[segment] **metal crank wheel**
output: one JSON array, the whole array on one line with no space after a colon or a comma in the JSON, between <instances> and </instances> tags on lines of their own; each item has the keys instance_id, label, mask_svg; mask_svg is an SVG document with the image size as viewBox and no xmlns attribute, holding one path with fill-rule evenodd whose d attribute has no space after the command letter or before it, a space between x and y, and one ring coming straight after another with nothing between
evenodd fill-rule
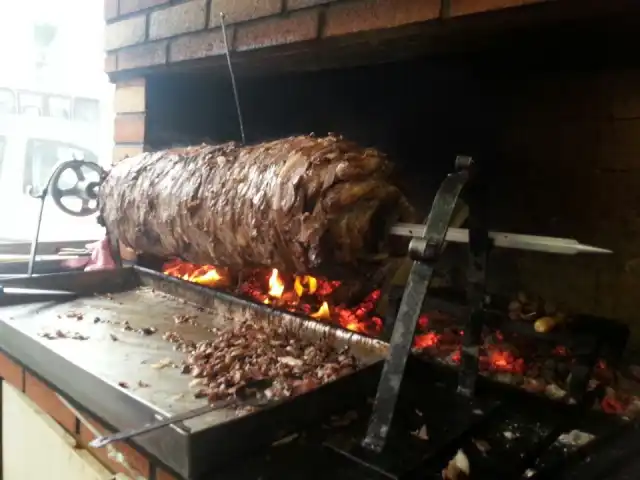
<instances>
[{"instance_id":1,"label":"metal crank wheel","mask_svg":"<svg viewBox=\"0 0 640 480\"><path fill-rule=\"evenodd\" d=\"M60 164L54 172L50 180L50 194L56 206L69 215L77 217L82 217L92 215L98 211L97 190L106 173L98 164L75 159ZM73 186L68 188L62 188L60 184L63 175L70 171L75 175L76 180ZM79 210L72 209L63 203L64 198L73 198L81 200L81 206ZM99 181L92 181L87 178L90 172L98 173Z\"/></svg>"}]
</instances>

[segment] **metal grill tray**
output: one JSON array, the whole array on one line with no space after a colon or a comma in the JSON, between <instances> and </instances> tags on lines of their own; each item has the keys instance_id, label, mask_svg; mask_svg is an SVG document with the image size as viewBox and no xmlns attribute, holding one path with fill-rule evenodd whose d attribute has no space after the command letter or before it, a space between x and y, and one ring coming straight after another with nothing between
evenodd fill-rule
<instances>
[{"instance_id":1,"label":"metal grill tray","mask_svg":"<svg viewBox=\"0 0 640 480\"><path fill-rule=\"evenodd\" d=\"M205 400L193 398L188 385L192 379L175 368L154 369L151 365L169 357L179 364L186 354L173 351L173 345L162 339L162 333L172 330L194 341L212 337L205 329L190 325L176 325L173 316L179 314L194 314L200 325L224 328L230 324L230 319L253 317L265 322L282 322L297 327L303 337L318 339L328 334L334 335L337 347L347 345L364 366L361 370L276 406L238 417L233 410L215 412L138 437L134 442L185 478L197 478L223 463L274 441L334 411L361 403L374 391L382 360L388 348L385 343L341 330L285 312L277 312L265 306L138 267L117 270L53 274L4 281L4 286L67 290L78 293L80 298L42 302L29 298L0 297L0 348L74 403L98 417L116 430L136 426L157 418L186 411L204 404ZM60 339L50 340L38 336L39 332L57 330L82 333L90 338L86 340ZM132 328L157 327L157 333L146 337L112 322L128 321ZM82 321L67 317L70 311L82 313ZM127 382L129 389L120 388L118 382ZM149 387L140 387L138 382L144 382Z\"/></svg>"}]
</instances>

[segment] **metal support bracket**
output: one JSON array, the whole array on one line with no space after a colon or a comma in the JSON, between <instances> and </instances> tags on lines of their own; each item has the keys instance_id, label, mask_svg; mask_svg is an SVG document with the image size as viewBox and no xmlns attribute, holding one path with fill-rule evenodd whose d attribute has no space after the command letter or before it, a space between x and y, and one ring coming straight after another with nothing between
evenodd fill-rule
<instances>
[{"instance_id":1,"label":"metal support bracket","mask_svg":"<svg viewBox=\"0 0 640 480\"><path fill-rule=\"evenodd\" d=\"M484 324L484 311L487 299L486 290L486 282L488 258L492 243L489 237L486 213L485 183L480 180L475 173L473 180L465 189L464 193L469 209L468 221L469 225L469 262L467 272L467 296L469 307L469 312L467 322L462 339L461 359L458 382L458 393L470 397L475 394L475 388L479 370L479 362L480 346L482 342L482 332Z\"/></svg>"},{"instance_id":2,"label":"metal support bracket","mask_svg":"<svg viewBox=\"0 0 640 480\"><path fill-rule=\"evenodd\" d=\"M435 197L430 214L426 222L425 234L420 238L414 238L409 245L409 255L414 261L400 305L391 338L389 355L384 365L380 379L371 417L362 447L377 452L383 451L391 427L404 375L407 361L410 355L418 319L432 279L436 263L443 248L447 231L459 196L470 178L472 159L468 157L458 157L456 164L457 172L448 176L442 183Z\"/></svg>"}]
</instances>

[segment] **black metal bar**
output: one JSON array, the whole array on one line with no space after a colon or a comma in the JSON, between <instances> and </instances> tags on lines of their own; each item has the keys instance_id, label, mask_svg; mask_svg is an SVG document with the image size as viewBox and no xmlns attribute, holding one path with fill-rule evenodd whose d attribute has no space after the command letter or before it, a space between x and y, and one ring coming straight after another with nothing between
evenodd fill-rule
<instances>
[{"instance_id":1,"label":"black metal bar","mask_svg":"<svg viewBox=\"0 0 640 480\"><path fill-rule=\"evenodd\" d=\"M389 431L391 427L408 357L411 351L417 322L422 309L433 274L436 262L442 249L454 208L461 193L469 178L468 168L462 168L459 172L449 175L442 183L435 197L426 225L425 238L413 239L409 247L409 254L414 261L398 312L390 343L390 351L383 368L368 429L362 444L367 449L378 452L384 449Z\"/></svg>"},{"instance_id":2,"label":"black metal bar","mask_svg":"<svg viewBox=\"0 0 640 480\"><path fill-rule=\"evenodd\" d=\"M462 340L461 353L461 361L458 382L458 393L468 396L474 395L476 383L479 371L479 359L482 331L484 324L484 312L486 301L486 283L488 256L491 247L486 216L486 208L484 184L479 181L475 172L471 172L474 180L465 189L465 198L469 207L469 262L467 272L467 297L470 309Z\"/></svg>"}]
</instances>

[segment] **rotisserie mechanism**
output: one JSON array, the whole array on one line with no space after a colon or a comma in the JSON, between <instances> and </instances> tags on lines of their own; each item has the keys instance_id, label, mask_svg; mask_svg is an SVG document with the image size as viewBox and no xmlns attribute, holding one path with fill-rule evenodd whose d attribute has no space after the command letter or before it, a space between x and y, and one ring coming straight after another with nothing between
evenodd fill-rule
<instances>
[{"instance_id":1,"label":"rotisserie mechanism","mask_svg":"<svg viewBox=\"0 0 640 480\"><path fill-rule=\"evenodd\" d=\"M233 143L218 145L203 145L144 154L123 160L113 168L100 188L100 210L107 229L127 246L139 251L165 258L175 257L201 265L213 265L239 272L248 268L265 267L303 274L316 274L338 279L363 278L377 282L384 276L388 257L407 253L405 241L390 236L391 227L397 222L412 221L412 209L398 188L390 182L391 163L378 151L361 147L338 136L298 136L250 146L240 146Z\"/></svg>"}]
</instances>

